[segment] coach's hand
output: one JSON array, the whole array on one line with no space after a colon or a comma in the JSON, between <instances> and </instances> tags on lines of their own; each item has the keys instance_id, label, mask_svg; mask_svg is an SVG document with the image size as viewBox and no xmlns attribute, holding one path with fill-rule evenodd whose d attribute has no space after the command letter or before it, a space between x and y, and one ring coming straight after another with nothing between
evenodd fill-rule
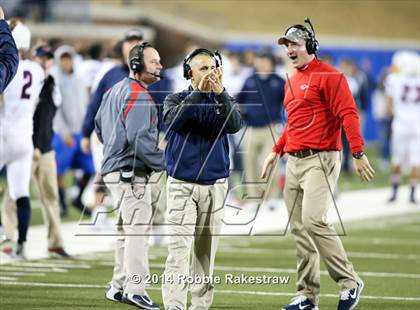
<instances>
[{"instance_id":1,"label":"coach's hand","mask_svg":"<svg viewBox=\"0 0 420 310\"><path fill-rule=\"evenodd\" d=\"M2 8L0 5L0 20L3 20L4 18L4 13Z\"/></svg>"},{"instance_id":2,"label":"coach's hand","mask_svg":"<svg viewBox=\"0 0 420 310\"><path fill-rule=\"evenodd\" d=\"M222 93L224 89L223 82L223 71L221 67L220 67L212 70L212 74L209 77L209 81L211 88L212 92L218 95Z\"/></svg>"},{"instance_id":3,"label":"coach's hand","mask_svg":"<svg viewBox=\"0 0 420 310\"><path fill-rule=\"evenodd\" d=\"M206 74L205 74L200 81L199 85L197 87L200 92L205 93L210 92L211 88L211 86L209 82L209 78L211 74L211 72L210 72Z\"/></svg>"},{"instance_id":4,"label":"coach's hand","mask_svg":"<svg viewBox=\"0 0 420 310\"><path fill-rule=\"evenodd\" d=\"M265 158L264 163L262 168L261 177L263 179L268 175L276 161L278 154L274 152L272 152Z\"/></svg>"},{"instance_id":5,"label":"coach's hand","mask_svg":"<svg viewBox=\"0 0 420 310\"><path fill-rule=\"evenodd\" d=\"M86 137L83 137L81 140L80 144L82 152L86 154L90 154L91 151L90 146L90 139Z\"/></svg>"},{"instance_id":6,"label":"coach's hand","mask_svg":"<svg viewBox=\"0 0 420 310\"><path fill-rule=\"evenodd\" d=\"M353 161L357 175L359 176L362 181L370 181L373 179L375 172L373 168L371 166L366 155L364 155L359 159L357 159L353 158Z\"/></svg>"},{"instance_id":7,"label":"coach's hand","mask_svg":"<svg viewBox=\"0 0 420 310\"><path fill-rule=\"evenodd\" d=\"M69 147L73 147L75 145L75 141L72 135L70 134L71 135L66 135L63 139L64 144Z\"/></svg>"},{"instance_id":8,"label":"coach's hand","mask_svg":"<svg viewBox=\"0 0 420 310\"><path fill-rule=\"evenodd\" d=\"M33 155L33 159L34 161L38 161L41 157L42 156L41 152L39 148L34 148Z\"/></svg>"}]
</instances>

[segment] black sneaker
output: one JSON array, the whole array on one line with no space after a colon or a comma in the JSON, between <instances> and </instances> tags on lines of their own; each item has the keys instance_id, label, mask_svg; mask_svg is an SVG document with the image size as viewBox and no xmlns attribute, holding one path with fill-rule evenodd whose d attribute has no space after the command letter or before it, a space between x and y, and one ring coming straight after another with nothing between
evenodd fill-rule
<instances>
[{"instance_id":1,"label":"black sneaker","mask_svg":"<svg viewBox=\"0 0 420 310\"><path fill-rule=\"evenodd\" d=\"M26 255L26 244L24 243L17 243L15 254L13 255L15 259L20 260L27 260Z\"/></svg>"},{"instance_id":2,"label":"black sneaker","mask_svg":"<svg viewBox=\"0 0 420 310\"><path fill-rule=\"evenodd\" d=\"M72 200L72 205L82 214L87 217L91 217L91 210L89 208L85 207L81 200L82 199L75 198L77 199Z\"/></svg>"},{"instance_id":3,"label":"black sneaker","mask_svg":"<svg viewBox=\"0 0 420 310\"><path fill-rule=\"evenodd\" d=\"M359 301L360 295L364 285L363 281L359 280L361 281L357 283L357 287L347 290L340 292L340 298L337 310L350 310L355 309Z\"/></svg>"},{"instance_id":4,"label":"black sneaker","mask_svg":"<svg viewBox=\"0 0 420 310\"><path fill-rule=\"evenodd\" d=\"M150 299L148 295L143 295L129 294L125 293L124 295L123 293L122 301L126 303L134 305L141 309L152 310L160 310L160 306L156 304Z\"/></svg>"},{"instance_id":5,"label":"black sneaker","mask_svg":"<svg viewBox=\"0 0 420 310\"><path fill-rule=\"evenodd\" d=\"M297 296L292 299L291 303L286 306L283 307L282 310L319 310L317 306L313 305L307 297L303 295L298 295L300 296Z\"/></svg>"},{"instance_id":6,"label":"black sneaker","mask_svg":"<svg viewBox=\"0 0 420 310\"><path fill-rule=\"evenodd\" d=\"M388 203L394 203L396 200L396 195L392 195L388 200Z\"/></svg>"},{"instance_id":7,"label":"black sneaker","mask_svg":"<svg viewBox=\"0 0 420 310\"><path fill-rule=\"evenodd\" d=\"M49 248L48 251L49 256L57 258L71 258L71 255L70 255L65 251L63 247L57 247L53 248Z\"/></svg>"}]
</instances>

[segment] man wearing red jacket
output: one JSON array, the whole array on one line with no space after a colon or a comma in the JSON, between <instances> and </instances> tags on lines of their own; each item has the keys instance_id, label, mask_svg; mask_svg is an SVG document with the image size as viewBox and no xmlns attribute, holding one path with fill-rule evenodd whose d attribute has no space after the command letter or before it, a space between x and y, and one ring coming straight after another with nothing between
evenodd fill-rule
<instances>
[{"instance_id":1,"label":"man wearing red jacket","mask_svg":"<svg viewBox=\"0 0 420 310\"><path fill-rule=\"evenodd\" d=\"M344 75L316 58L318 46L312 26L308 18L304 20L311 25L311 30L302 25L295 25L288 28L278 43L286 46L287 54L296 70L295 74L286 82L284 103L288 116L286 128L264 163L261 177L265 178L279 155L289 154L287 166L284 198L288 211L291 230L296 242L297 252L297 294L290 304L281 308L285 310L318 309L320 286L320 272L319 257L323 259L329 274L340 287L338 310L354 309L357 305L363 284L348 259L340 239L332 226L326 221L327 211L332 202L334 189L339 175L340 167L341 131L343 126L353 154L355 168L362 181L370 181L374 175L374 171L370 165L367 157L363 152L364 145L360 130L357 108Z\"/></svg>"}]
</instances>

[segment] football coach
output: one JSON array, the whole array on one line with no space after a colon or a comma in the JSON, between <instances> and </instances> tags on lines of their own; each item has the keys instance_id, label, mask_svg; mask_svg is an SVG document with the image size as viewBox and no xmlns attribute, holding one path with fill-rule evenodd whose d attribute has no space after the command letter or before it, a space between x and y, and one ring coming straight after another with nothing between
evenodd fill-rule
<instances>
[{"instance_id":1,"label":"football coach","mask_svg":"<svg viewBox=\"0 0 420 310\"><path fill-rule=\"evenodd\" d=\"M185 280L190 276L196 279L200 277L208 279L213 275L215 256L224 213L224 203L228 189L227 178L229 174L229 150L227 134L233 134L240 130L242 125L242 118L237 105L223 87L223 72L221 66L221 56L217 51L214 53L206 49L200 48L192 51L183 61L184 78L191 81L191 85L184 91L170 95L164 100L163 120L168 127L167 138L168 142L165 152L165 162L168 174L167 189L167 216L170 238L162 288L163 300L165 309L186 310L188 288L190 283L192 298L190 310L202 310L209 309L212 303L214 291L213 283L198 281L191 283ZM192 250L191 274L189 272L189 258Z\"/></svg>"},{"instance_id":2,"label":"football coach","mask_svg":"<svg viewBox=\"0 0 420 310\"><path fill-rule=\"evenodd\" d=\"M267 157L263 166L262 177L264 177L275 162L278 155L288 154L284 197L289 216L291 231L296 242L297 254L297 294L290 304L281 309L286 310L318 310L320 287L320 258L322 259L330 276L340 287L338 310L350 310L356 307L364 284L357 274L348 258L341 241L331 224L327 220L327 212L332 202L334 190L340 171L341 130L344 129L352 150L355 168L362 181L370 181L375 175L364 152L364 143L361 133L356 105L344 75L332 67L319 60L316 56L318 45L311 22L307 17L304 22L309 23L311 29L299 24L289 27L283 36L279 38L278 43L286 47L287 55L297 72L286 82L284 104L288 117L285 129L272 151Z\"/></svg>"}]
</instances>

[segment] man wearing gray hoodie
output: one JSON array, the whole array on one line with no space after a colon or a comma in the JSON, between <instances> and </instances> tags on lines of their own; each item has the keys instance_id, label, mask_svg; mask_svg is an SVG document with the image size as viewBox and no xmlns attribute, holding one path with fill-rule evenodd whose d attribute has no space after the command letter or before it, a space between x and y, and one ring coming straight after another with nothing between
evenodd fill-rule
<instances>
[{"instance_id":1,"label":"man wearing gray hoodie","mask_svg":"<svg viewBox=\"0 0 420 310\"><path fill-rule=\"evenodd\" d=\"M75 51L71 46L63 45L57 49L54 56L57 66L53 73L58 83L62 98L62 105L57 111L54 121L54 130L56 134L53 139L52 145L56 153L58 180L60 202L62 210L61 215L66 216L68 212L65 199L64 182L64 175L70 169L81 169L84 173L80 180L78 180L79 192L78 196L73 202L74 206L83 212L84 207L81 201L82 193L90 178L95 172L91 155L83 153L80 147L81 133L82 124L87 107L88 99L88 91L84 84L82 79L77 73L74 68ZM88 209L84 212L89 213Z\"/></svg>"}]
</instances>

